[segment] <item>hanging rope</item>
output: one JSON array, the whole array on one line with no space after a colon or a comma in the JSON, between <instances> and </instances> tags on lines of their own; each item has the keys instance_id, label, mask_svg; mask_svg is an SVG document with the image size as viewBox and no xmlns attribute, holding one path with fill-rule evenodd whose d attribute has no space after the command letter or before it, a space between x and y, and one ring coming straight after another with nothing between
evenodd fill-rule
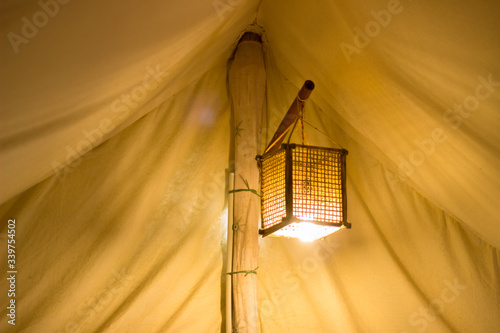
<instances>
[{"instance_id":1,"label":"hanging rope","mask_svg":"<svg viewBox=\"0 0 500 333\"><path fill-rule=\"evenodd\" d=\"M301 124L302 136L302 145L309 145L309 143L305 132L304 125L304 106L303 104L299 114Z\"/></svg>"},{"instance_id":2,"label":"hanging rope","mask_svg":"<svg viewBox=\"0 0 500 333\"><path fill-rule=\"evenodd\" d=\"M302 139L302 145L310 145L306 134L305 129L304 122L310 126L328 139L336 145L343 149L345 149L342 146L326 134L310 123L304 119L304 112L305 100L302 100L298 94L296 100L297 104L297 108L299 111L298 115L293 124L293 126L288 127L279 138L274 141L276 141L282 137L288 135L287 144L290 144L290 140L298 122L300 121L301 125ZM267 149L266 148L265 154L271 148L272 144L271 143Z\"/></svg>"},{"instance_id":3,"label":"hanging rope","mask_svg":"<svg viewBox=\"0 0 500 333\"><path fill-rule=\"evenodd\" d=\"M296 119L290 132L288 139L287 144L290 144L290 140L298 122L300 121L301 125L302 145L309 145L309 142L306 135L304 125L304 111L305 101L301 100L299 96L297 96L297 107L299 111L298 117Z\"/></svg>"},{"instance_id":4,"label":"hanging rope","mask_svg":"<svg viewBox=\"0 0 500 333\"><path fill-rule=\"evenodd\" d=\"M341 145L320 130L307 121L304 120L304 122L310 126L324 136L338 146L343 149L344 149Z\"/></svg>"}]
</instances>

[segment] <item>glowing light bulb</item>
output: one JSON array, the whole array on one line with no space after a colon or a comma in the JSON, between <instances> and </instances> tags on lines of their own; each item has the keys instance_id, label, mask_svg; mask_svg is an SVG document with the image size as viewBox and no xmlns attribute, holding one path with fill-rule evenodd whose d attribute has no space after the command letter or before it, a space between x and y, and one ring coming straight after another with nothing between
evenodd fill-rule
<instances>
[{"instance_id":1,"label":"glowing light bulb","mask_svg":"<svg viewBox=\"0 0 500 333\"><path fill-rule=\"evenodd\" d=\"M318 238L316 226L312 223L307 222L304 222L300 223L300 229L298 233L299 235L299 239L304 242L310 242Z\"/></svg>"}]
</instances>

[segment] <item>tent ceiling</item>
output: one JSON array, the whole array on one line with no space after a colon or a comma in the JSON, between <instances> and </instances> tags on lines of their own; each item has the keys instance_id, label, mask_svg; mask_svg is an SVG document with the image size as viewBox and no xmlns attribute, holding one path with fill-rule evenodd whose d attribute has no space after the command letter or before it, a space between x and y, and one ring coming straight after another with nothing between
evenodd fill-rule
<instances>
[{"instance_id":1,"label":"tent ceiling","mask_svg":"<svg viewBox=\"0 0 500 333\"><path fill-rule=\"evenodd\" d=\"M22 301L18 323L28 331L121 331L221 331L221 274L223 267L225 232L225 169L228 165L231 113L226 84L226 64L240 35L248 28L263 34L267 77L267 97L263 141L269 139L303 81L311 78L317 86L306 108L308 120L348 150L349 217L354 229L336 235L323 245L262 239L259 271L262 332L382 331L387 332L439 331L490 332L500 329L499 314L500 184L500 42L500 3L493 1L297 1L196 0L191 2L79 1L3 1L0 11L2 35L0 75L0 155L1 213L4 220L15 217L19 222L17 234L24 271L19 274ZM309 127L310 141L331 146L322 135ZM426 317L424 312L436 298L442 306Z\"/></svg>"}]
</instances>

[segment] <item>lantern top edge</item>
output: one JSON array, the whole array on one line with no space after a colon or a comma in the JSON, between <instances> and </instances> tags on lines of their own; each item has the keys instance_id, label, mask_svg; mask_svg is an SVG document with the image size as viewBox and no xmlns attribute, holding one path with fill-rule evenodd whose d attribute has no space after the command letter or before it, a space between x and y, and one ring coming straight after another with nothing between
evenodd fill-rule
<instances>
[{"instance_id":1,"label":"lantern top edge","mask_svg":"<svg viewBox=\"0 0 500 333\"><path fill-rule=\"evenodd\" d=\"M326 147L307 145L296 144L294 143L289 144L283 143L279 149L262 155L258 155L255 157L257 161L261 161L264 157L272 156L281 153L282 151L286 151L288 149L294 149L298 147L302 147L308 149L318 149L332 151L340 152L343 155L348 155L348 150L347 150L343 148L336 148Z\"/></svg>"}]
</instances>

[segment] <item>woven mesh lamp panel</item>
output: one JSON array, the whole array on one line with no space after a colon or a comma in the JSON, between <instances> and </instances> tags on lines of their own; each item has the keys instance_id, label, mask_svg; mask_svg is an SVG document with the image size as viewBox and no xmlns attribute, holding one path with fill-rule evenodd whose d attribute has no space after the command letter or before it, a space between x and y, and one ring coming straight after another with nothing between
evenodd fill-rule
<instances>
[{"instance_id":1,"label":"woven mesh lamp panel","mask_svg":"<svg viewBox=\"0 0 500 333\"><path fill-rule=\"evenodd\" d=\"M261 178L261 188L262 196L261 205L263 221L266 221L265 227L267 228L281 222L282 218L286 216L285 185L285 150L280 150L264 159L263 158L261 171L266 177Z\"/></svg>"},{"instance_id":2,"label":"woven mesh lamp panel","mask_svg":"<svg viewBox=\"0 0 500 333\"><path fill-rule=\"evenodd\" d=\"M349 228L350 224L346 222L345 165L347 151L343 149L324 148L320 147L291 144L284 144L278 151L259 157L261 176L261 190L262 228L259 232L265 236L272 234L273 236L296 237L307 227L309 232L314 232L319 239L343 227Z\"/></svg>"}]
</instances>

